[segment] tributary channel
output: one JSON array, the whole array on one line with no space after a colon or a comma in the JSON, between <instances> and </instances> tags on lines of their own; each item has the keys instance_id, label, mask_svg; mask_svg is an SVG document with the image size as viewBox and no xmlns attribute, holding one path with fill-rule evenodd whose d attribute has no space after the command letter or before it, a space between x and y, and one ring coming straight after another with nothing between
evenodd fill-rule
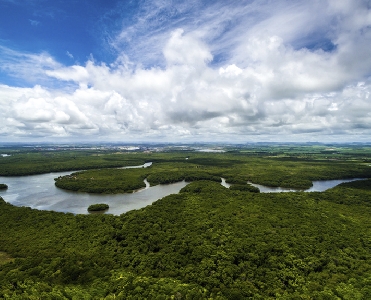
<instances>
[{"instance_id":1,"label":"tributary channel","mask_svg":"<svg viewBox=\"0 0 371 300\"><path fill-rule=\"evenodd\" d=\"M155 201L168 195L177 193L189 183L184 181L171 184L161 185L150 187L147 181L145 188L129 194L91 194L68 191L57 188L54 184L54 178L70 174L73 172L59 172L36 175L7 177L0 176L0 183L4 183L8 185L8 190L0 190L0 196L9 203L16 206L26 206L41 210L51 210L61 212L68 212L76 214L88 214L87 209L91 204L102 203L107 203L110 207L107 213L118 215L134 209L139 209L151 204ZM313 187L305 191L323 191L344 182L352 181L358 179L348 179L344 180L333 180L317 181L313 182ZM263 192L279 192L298 191L293 189L273 188L265 187L260 185L252 184L258 187ZM151 166L151 162L141 166L135 166L139 168ZM222 179L222 185L229 188L224 179Z\"/></svg>"}]
</instances>

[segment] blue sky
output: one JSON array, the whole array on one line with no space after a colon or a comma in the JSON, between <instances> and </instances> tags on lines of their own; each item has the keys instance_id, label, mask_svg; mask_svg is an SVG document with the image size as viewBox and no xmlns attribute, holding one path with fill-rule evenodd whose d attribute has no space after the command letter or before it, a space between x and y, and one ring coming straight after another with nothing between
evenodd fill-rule
<instances>
[{"instance_id":1,"label":"blue sky","mask_svg":"<svg viewBox=\"0 0 371 300\"><path fill-rule=\"evenodd\" d=\"M117 53L106 44L104 40L109 37L107 33L112 33L120 28L115 11L119 1L62 1L2 0L0 4L0 30L1 44L12 49L22 52L39 54L45 52L64 65L83 64L88 60L91 54L99 60L108 62L112 61ZM126 7L129 15L135 9L135 5L128 3ZM10 81L11 77L6 79Z\"/></svg>"},{"instance_id":2,"label":"blue sky","mask_svg":"<svg viewBox=\"0 0 371 300\"><path fill-rule=\"evenodd\" d=\"M159 141L174 142L209 141L228 142L281 141L314 141L325 142L368 141L371 133L371 54L371 0L277 1L250 0L246 1L186 1L154 0L148 1L52 0L0 0L0 106L0 141L108 141L131 142Z\"/></svg>"}]
</instances>

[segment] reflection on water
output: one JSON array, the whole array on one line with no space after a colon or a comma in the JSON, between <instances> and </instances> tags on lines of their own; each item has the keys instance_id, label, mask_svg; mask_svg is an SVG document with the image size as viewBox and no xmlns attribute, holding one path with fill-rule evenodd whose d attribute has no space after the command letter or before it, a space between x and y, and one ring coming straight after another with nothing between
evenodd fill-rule
<instances>
[{"instance_id":1,"label":"reflection on water","mask_svg":"<svg viewBox=\"0 0 371 300\"><path fill-rule=\"evenodd\" d=\"M231 184L227 183L226 182L225 178L221 178L222 182L221 180L221 185L227 188L228 188L232 185Z\"/></svg>"},{"instance_id":2,"label":"reflection on water","mask_svg":"<svg viewBox=\"0 0 371 300\"><path fill-rule=\"evenodd\" d=\"M287 188L275 187L269 187L249 182L252 185L259 188L261 193L270 193L291 192L301 192L299 191L308 192L322 192L326 190L334 187L342 183L354 181L359 180L363 180L363 178L356 178L352 179L331 180L313 181L313 186L310 188L306 190L298 189Z\"/></svg>"},{"instance_id":3,"label":"reflection on water","mask_svg":"<svg viewBox=\"0 0 371 300\"><path fill-rule=\"evenodd\" d=\"M134 209L139 209L151 204L155 201L171 194L175 194L179 192L181 188L185 187L188 183L184 181L171 184L161 185L150 187L148 182L145 179L146 187L131 194L118 194L114 195L106 194L91 194L68 191L57 188L54 184L54 178L70 174L72 172L60 172L45 174L28 176L6 177L0 177L0 183L4 183L8 185L8 190L0 190L0 195L6 201L16 206L26 206L42 210L52 210L62 212L69 212L77 214L88 214L87 209L91 204L102 203L107 203L110 207L107 213L118 215ZM345 180L336 180L314 181L312 187L304 192L309 192L316 191L321 192L342 183L361 179L347 179ZM275 188L249 183L259 188L262 193L287 192L294 192L301 191L296 189ZM224 178L222 178L222 185L227 188L231 185L226 183ZM140 167L146 167L152 164L148 163Z\"/></svg>"},{"instance_id":4,"label":"reflection on water","mask_svg":"<svg viewBox=\"0 0 371 300\"><path fill-rule=\"evenodd\" d=\"M140 168L146 168L152 165L152 162L148 162L144 164L139 166L127 166L119 168L116 169L125 169Z\"/></svg>"},{"instance_id":5,"label":"reflection on water","mask_svg":"<svg viewBox=\"0 0 371 300\"><path fill-rule=\"evenodd\" d=\"M59 172L46 174L27 176L5 177L0 176L0 183L4 183L8 185L8 190L0 190L0 195L6 201L16 206L26 206L42 210L52 210L62 212L69 212L77 214L88 214L87 209L91 204L102 203L107 203L110 207L107 213L118 215L131 210L142 208L153 203L153 202L170 194L175 194L188 184L184 181L166 185L158 185L150 188L148 183L145 179L146 187L134 193L128 194L118 194L114 195L106 194L91 194L68 191L57 188L54 184L54 178L70 174L72 172Z\"/></svg>"}]
</instances>

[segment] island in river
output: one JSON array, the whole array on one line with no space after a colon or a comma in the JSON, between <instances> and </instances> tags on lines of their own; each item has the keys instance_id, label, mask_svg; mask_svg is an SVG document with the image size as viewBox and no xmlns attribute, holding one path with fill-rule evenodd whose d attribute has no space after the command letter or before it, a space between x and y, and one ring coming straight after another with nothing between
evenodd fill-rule
<instances>
[{"instance_id":1,"label":"island in river","mask_svg":"<svg viewBox=\"0 0 371 300\"><path fill-rule=\"evenodd\" d=\"M87 210L90 212L100 212L105 211L109 209L109 205L104 203L100 203L96 204L93 204L89 206Z\"/></svg>"}]
</instances>

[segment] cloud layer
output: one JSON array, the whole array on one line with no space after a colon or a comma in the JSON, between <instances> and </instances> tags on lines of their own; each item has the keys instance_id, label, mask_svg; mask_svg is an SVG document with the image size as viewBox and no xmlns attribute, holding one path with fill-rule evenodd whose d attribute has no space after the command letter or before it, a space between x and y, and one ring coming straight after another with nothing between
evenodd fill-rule
<instances>
[{"instance_id":1,"label":"cloud layer","mask_svg":"<svg viewBox=\"0 0 371 300\"><path fill-rule=\"evenodd\" d=\"M130 23L122 21L122 29L105 39L116 52L117 59L111 63L95 61L93 55L82 65L63 66L46 52L37 54L24 53L1 46L0 69L9 76L30 81L31 87L0 85L0 122L0 139L29 140L35 139L64 140L167 141L222 141L231 142L264 141L367 141L371 133L371 5L370 1L332 1L278 1L268 4L264 1L240 2L237 6L227 5L222 1L202 6L199 1L172 6L165 1L144 2Z\"/></svg>"}]
</instances>

